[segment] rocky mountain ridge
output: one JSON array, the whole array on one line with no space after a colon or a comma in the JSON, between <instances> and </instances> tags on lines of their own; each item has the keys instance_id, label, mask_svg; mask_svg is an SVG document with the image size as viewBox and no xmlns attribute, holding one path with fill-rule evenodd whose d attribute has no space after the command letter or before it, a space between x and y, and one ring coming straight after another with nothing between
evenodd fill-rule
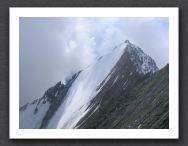
<instances>
[{"instance_id":1,"label":"rocky mountain ridge","mask_svg":"<svg viewBox=\"0 0 188 146\"><path fill-rule=\"evenodd\" d=\"M20 128L88 128L92 129L99 128L144 128L168 128L168 66L160 70L158 68L154 60L142 51L143 50L130 42L127 40L117 46L108 54L99 58L96 62L85 69L75 74L65 85L60 82L58 82L55 86L48 89L42 97L32 102L27 104L20 108Z\"/></svg>"}]
</instances>

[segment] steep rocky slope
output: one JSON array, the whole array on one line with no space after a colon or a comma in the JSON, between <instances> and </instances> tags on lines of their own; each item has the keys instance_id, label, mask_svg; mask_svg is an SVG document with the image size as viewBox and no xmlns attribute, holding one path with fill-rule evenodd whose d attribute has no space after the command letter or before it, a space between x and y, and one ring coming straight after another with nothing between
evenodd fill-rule
<instances>
[{"instance_id":1,"label":"steep rocky slope","mask_svg":"<svg viewBox=\"0 0 188 146\"><path fill-rule=\"evenodd\" d=\"M20 108L20 128L168 128L168 65L160 71L158 68L154 60L146 54L138 47L127 40L117 46L108 54L99 58L95 63L75 74L72 78L67 81L66 85L59 83L47 90L41 99L40 98Z\"/></svg>"},{"instance_id":2,"label":"steep rocky slope","mask_svg":"<svg viewBox=\"0 0 188 146\"><path fill-rule=\"evenodd\" d=\"M117 84L107 92L104 93L103 98L100 102L100 105L94 113L90 113L81 120L77 127L78 128L102 128L100 129L109 128L113 128L134 129L141 128L146 129L150 128L152 129L157 128L161 129L162 128L169 128L169 84L168 86L169 80L169 67L167 64L164 68L152 75L147 75L140 78L134 83L134 87L124 90L120 88L120 91L116 91L119 85L118 81Z\"/></svg>"}]
</instances>

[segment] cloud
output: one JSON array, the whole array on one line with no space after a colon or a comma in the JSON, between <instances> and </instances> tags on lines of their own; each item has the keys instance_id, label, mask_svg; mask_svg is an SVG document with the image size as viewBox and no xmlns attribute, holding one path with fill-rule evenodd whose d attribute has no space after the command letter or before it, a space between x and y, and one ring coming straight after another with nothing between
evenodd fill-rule
<instances>
[{"instance_id":1,"label":"cloud","mask_svg":"<svg viewBox=\"0 0 188 146\"><path fill-rule=\"evenodd\" d=\"M20 106L27 102L42 96L45 90L59 81L64 81L76 72L86 67L95 61L99 57L109 52L118 44L127 39L139 46L156 61L159 67L161 67L168 63L168 18L30 18L20 18Z\"/></svg>"}]
</instances>

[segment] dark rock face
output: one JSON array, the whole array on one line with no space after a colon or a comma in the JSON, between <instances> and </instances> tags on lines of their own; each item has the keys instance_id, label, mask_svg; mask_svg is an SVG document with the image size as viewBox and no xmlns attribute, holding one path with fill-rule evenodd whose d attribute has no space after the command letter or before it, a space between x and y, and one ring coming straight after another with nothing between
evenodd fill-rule
<instances>
[{"instance_id":1,"label":"dark rock face","mask_svg":"<svg viewBox=\"0 0 188 146\"><path fill-rule=\"evenodd\" d=\"M168 128L168 123L169 119L168 112L169 110L168 105L169 99L168 85L169 81L168 72L168 65L163 69L159 71L153 59L145 54L143 52L140 48L137 48L129 42L129 44L126 49L124 53L111 72L111 77L108 81L103 87L101 91L91 102L89 107L93 107L87 115L81 119L78 123L76 127L79 128L93 129L118 128L126 129L133 128L131 129L142 128ZM143 66L145 60L148 66Z\"/></svg>"},{"instance_id":2,"label":"dark rock face","mask_svg":"<svg viewBox=\"0 0 188 146\"><path fill-rule=\"evenodd\" d=\"M50 104L49 108L46 113L44 117L42 117L43 119L40 127L38 128L45 128L47 125L49 121L55 113L61 104L65 99L67 93L72 84L79 74L81 72L78 72L72 76L72 78L67 81L66 85L65 85L60 82L59 82L54 86L48 89L41 98L35 100L31 103L28 103L21 107L20 110L21 111L27 110L27 106L31 104L34 106L35 106L35 108L33 112L34 115L38 113L39 108L41 107L41 102L44 106L47 102Z\"/></svg>"},{"instance_id":3,"label":"dark rock face","mask_svg":"<svg viewBox=\"0 0 188 146\"><path fill-rule=\"evenodd\" d=\"M104 129L108 128L110 129L114 128L119 129L119 128L124 129L135 129L139 128L146 129L153 129L157 128L160 129L169 128L169 84L168 65L161 70L153 74L140 75L136 75L130 79L129 77L129 82L126 83L127 89L121 88L123 80L122 78L114 85L110 87L110 83L108 83L102 92L95 98L91 104L95 105L93 109L78 123L77 128L98 129ZM120 73L120 71L117 72Z\"/></svg>"},{"instance_id":4,"label":"dark rock face","mask_svg":"<svg viewBox=\"0 0 188 146\"><path fill-rule=\"evenodd\" d=\"M59 107L63 101L68 91L68 90L71 86L74 81L78 75L80 73L76 73L78 74L73 75L71 79L70 79L66 85L61 84L61 82L58 82L55 86L50 88L50 90L49 88L44 96L48 97L49 100L51 104L50 105L49 109L46 114L44 118L43 117L43 121L40 128L45 128L47 125L49 121Z\"/></svg>"}]
</instances>

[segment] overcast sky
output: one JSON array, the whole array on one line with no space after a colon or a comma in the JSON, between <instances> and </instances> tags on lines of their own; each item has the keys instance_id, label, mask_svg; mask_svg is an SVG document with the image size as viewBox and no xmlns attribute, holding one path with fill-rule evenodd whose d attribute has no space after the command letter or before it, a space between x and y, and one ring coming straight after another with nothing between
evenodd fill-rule
<instances>
[{"instance_id":1,"label":"overcast sky","mask_svg":"<svg viewBox=\"0 0 188 146\"><path fill-rule=\"evenodd\" d=\"M128 39L129 40L136 45L142 48L144 52L151 56L156 62L159 68L160 68L167 64L169 59L169 45L169 33L168 18L36 18L31 18L20 18L20 106L42 96L47 89L55 84L59 81L63 81L74 73L92 63L97 58L102 55L104 55L109 51L114 48L114 46Z\"/></svg>"}]
</instances>

